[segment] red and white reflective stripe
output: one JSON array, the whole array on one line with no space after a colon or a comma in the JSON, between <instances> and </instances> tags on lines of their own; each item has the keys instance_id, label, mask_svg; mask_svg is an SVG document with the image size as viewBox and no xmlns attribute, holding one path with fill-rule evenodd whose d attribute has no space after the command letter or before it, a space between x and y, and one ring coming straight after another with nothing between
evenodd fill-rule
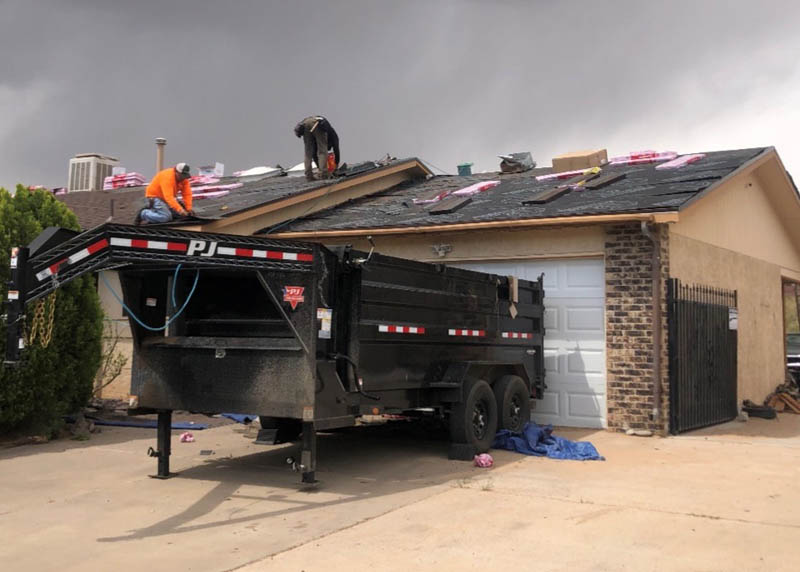
<instances>
[{"instance_id":1,"label":"red and white reflective stripe","mask_svg":"<svg viewBox=\"0 0 800 572\"><path fill-rule=\"evenodd\" d=\"M486 337L486 330L453 329L449 329L447 333L451 336L457 336L480 337Z\"/></svg>"},{"instance_id":2,"label":"red and white reflective stripe","mask_svg":"<svg viewBox=\"0 0 800 572\"><path fill-rule=\"evenodd\" d=\"M517 339L532 339L532 333L512 332L502 332L501 334L502 338Z\"/></svg>"},{"instance_id":3,"label":"red and white reflective stripe","mask_svg":"<svg viewBox=\"0 0 800 572\"><path fill-rule=\"evenodd\" d=\"M425 327L408 326L386 325L378 325L379 332L386 333L393 333L416 334L425 334Z\"/></svg>"},{"instance_id":4,"label":"red and white reflective stripe","mask_svg":"<svg viewBox=\"0 0 800 572\"><path fill-rule=\"evenodd\" d=\"M39 281L45 280L44 279L57 273L62 266L75 263L105 249L109 246L108 240L104 238L73 254L68 257L53 264L36 274Z\"/></svg>"},{"instance_id":5,"label":"red and white reflective stripe","mask_svg":"<svg viewBox=\"0 0 800 572\"><path fill-rule=\"evenodd\" d=\"M188 244L179 242L158 241L142 239L136 239L113 237L111 239L111 245L116 246L130 248L169 251L182 252L186 252L188 248Z\"/></svg>"},{"instance_id":6,"label":"red and white reflective stripe","mask_svg":"<svg viewBox=\"0 0 800 572\"><path fill-rule=\"evenodd\" d=\"M228 256L255 258L274 260L289 261L313 262L313 253L302 253L265 250L258 250L245 248L220 246L216 250L217 254ZM161 250L187 252L188 246L186 243L157 241L140 239L112 238L110 243L114 246L118 246L131 248Z\"/></svg>"},{"instance_id":7,"label":"red and white reflective stripe","mask_svg":"<svg viewBox=\"0 0 800 572\"><path fill-rule=\"evenodd\" d=\"M242 257L259 258L264 259L290 261L313 262L313 254L265 250L258 250L242 248L222 247L217 248L218 253L222 255Z\"/></svg>"}]
</instances>

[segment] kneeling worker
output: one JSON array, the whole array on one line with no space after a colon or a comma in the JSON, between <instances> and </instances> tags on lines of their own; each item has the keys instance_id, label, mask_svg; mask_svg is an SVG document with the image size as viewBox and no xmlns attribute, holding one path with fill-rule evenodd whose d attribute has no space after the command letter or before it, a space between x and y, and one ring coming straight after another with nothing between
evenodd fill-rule
<instances>
[{"instance_id":1,"label":"kneeling worker","mask_svg":"<svg viewBox=\"0 0 800 572\"><path fill-rule=\"evenodd\" d=\"M312 161L316 163L320 173L320 178L324 179L331 178L327 166L327 154L329 149L333 150L335 158L335 164L337 168L340 162L339 139L337 133L327 119L321 116L310 116L299 122L294 129L295 136L303 138L305 155L304 159L305 173L307 180L313 180Z\"/></svg>"},{"instance_id":2,"label":"kneeling worker","mask_svg":"<svg viewBox=\"0 0 800 572\"><path fill-rule=\"evenodd\" d=\"M174 217L179 216L193 215L191 186L189 181L190 173L190 166L185 163L178 163L175 167L171 167L158 172L146 189L147 206L140 211L136 218L136 224L147 223L163 223L170 222ZM182 194L182 203L177 199L178 191Z\"/></svg>"}]
</instances>

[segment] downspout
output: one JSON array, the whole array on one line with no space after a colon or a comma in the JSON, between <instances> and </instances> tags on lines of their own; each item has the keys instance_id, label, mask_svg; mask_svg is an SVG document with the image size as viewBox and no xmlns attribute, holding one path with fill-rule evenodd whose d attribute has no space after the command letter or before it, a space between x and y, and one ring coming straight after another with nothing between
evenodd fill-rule
<instances>
[{"instance_id":1,"label":"downspout","mask_svg":"<svg viewBox=\"0 0 800 572\"><path fill-rule=\"evenodd\" d=\"M653 402L652 414L654 422L659 422L661 417L662 386L661 381L662 314L661 309L661 271L660 240L652 232L647 221L641 221L641 231L649 239L653 246L651 257L652 306L653 342L654 351L653 356L653 392L652 396ZM654 227L658 230L658 224Z\"/></svg>"}]
</instances>

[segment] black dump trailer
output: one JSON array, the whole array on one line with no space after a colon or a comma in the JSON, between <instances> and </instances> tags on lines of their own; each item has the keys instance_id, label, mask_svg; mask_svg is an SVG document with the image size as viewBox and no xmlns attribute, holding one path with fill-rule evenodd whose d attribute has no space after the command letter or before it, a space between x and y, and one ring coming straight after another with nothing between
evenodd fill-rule
<instances>
[{"instance_id":1,"label":"black dump trailer","mask_svg":"<svg viewBox=\"0 0 800 572\"><path fill-rule=\"evenodd\" d=\"M25 306L85 272L117 270L134 343L130 394L132 411L158 414L158 476L169 477L171 411L182 410L212 414L223 412L259 414L263 428L260 437L276 443L301 439L302 451L297 466L304 482L315 481L316 432L355 425L360 416L426 409L449 419L452 457L468 457L489 448L497 428L520 429L530 416L531 398L540 398L544 389L542 280L530 281L339 248L273 239L182 231L174 228L106 224L78 235L57 228L46 229L29 247L14 249L7 305L8 333L6 363L24 365Z\"/></svg>"}]
</instances>

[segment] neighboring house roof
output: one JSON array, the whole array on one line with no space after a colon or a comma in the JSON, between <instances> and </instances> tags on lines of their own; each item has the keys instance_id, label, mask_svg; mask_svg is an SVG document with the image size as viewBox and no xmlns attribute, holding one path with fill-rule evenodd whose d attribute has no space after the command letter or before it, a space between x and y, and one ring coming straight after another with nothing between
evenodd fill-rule
<instances>
[{"instance_id":1,"label":"neighboring house roof","mask_svg":"<svg viewBox=\"0 0 800 572\"><path fill-rule=\"evenodd\" d=\"M537 169L517 174L484 173L468 176L437 176L424 181L411 181L374 195L364 197L303 218L285 226L278 235L332 236L347 231L352 235L370 229L390 229L399 233L413 229L440 229L446 226L458 227L466 224L543 219L562 219L577 222L584 217L646 213L674 213L687 206L730 175L773 148L755 148L739 150L710 152L701 160L677 169L657 171L656 164L632 166L604 165L601 176L624 174L625 178L598 189L574 190L543 204L522 204L537 194L565 183L557 180L536 181L537 176L550 173L551 168ZM414 199L428 198L440 191L461 189L475 183L499 179L500 185L471 196L471 202L448 214L431 214L432 210L443 203L415 204Z\"/></svg>"},{"instance_id":2,"label":"neighboring house roof","mask_svg":"<svg viewBox=\"0 0 800 572\"><path fill-rule=\"evenodd\" d=\"M221 197L195 199L193 206L196 214L210 224L274 203L278 208L282 201L289 199L295 204L306 195L313 201L314 190L325 189L325 193L335 193L339 188L352 187L366 180L371 180L399 170L411 171L415 176L424 177L431 173L416 159L392 160L382 165L370 162L353 165L338 178L330 181L308 181L303 177L274 177L248 182ZM134 187L110 191L72 192L58 197L77 215L82 228L87 229L111 220L121 223L132 223L138 211L144 204L145 187ZM237 177L222 177L217 185L223 185L240 182ZM172 223L176 225L187 224L198 226L196 221Z\"/></svg>"}]
</instances>

